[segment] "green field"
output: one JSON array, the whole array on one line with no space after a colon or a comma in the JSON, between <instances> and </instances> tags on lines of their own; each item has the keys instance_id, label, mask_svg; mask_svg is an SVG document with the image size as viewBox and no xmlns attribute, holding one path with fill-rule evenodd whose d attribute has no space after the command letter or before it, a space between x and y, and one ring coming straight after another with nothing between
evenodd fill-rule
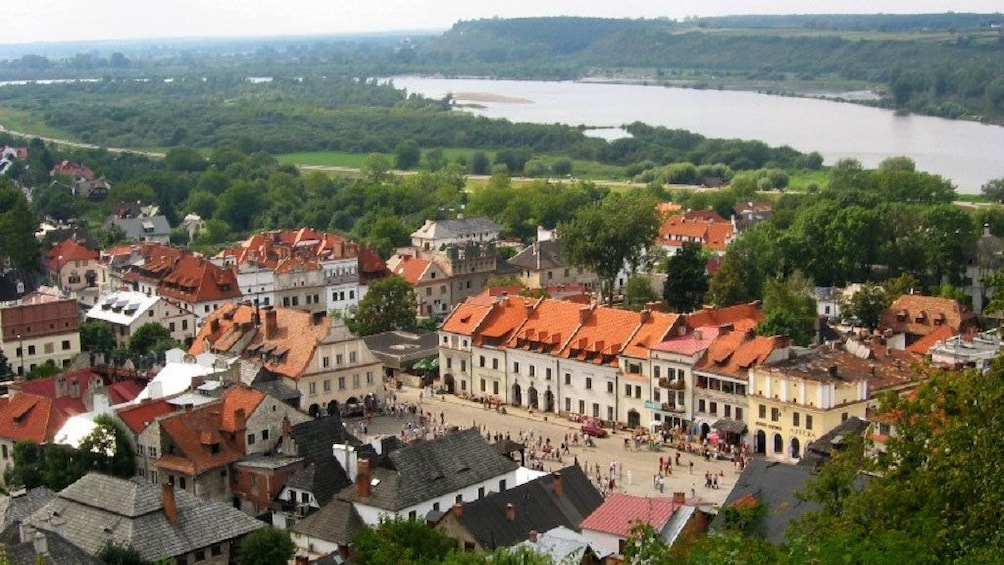
<instances>
[{"instance_id":1,"label":"green field","mask_svg":"<svg viewBox=\"0 0 1004 565\"><path fill-rule=\"evenodd\" d=\"M29 133L34 136L38 136L61 139L74 140L75 136L67 132L47 126L44 121L39 118L28 113L0 106L0 125L9 130L25 133Z\"/></svg>"},{"instance_id":2,"label":"green field","mask_svg":"<svg viewBox=\"0 0 1004 565\"><path fill-rule=\"evenodd\" d=\"M367 154L332 151L326 151L322 152L309 152L291 153L276 155L278 161L285 164L306 165L333 167L360 168L366 159ZM393 160L393 155L385 155L389 160Z\"/></svg>"}]
</instances>

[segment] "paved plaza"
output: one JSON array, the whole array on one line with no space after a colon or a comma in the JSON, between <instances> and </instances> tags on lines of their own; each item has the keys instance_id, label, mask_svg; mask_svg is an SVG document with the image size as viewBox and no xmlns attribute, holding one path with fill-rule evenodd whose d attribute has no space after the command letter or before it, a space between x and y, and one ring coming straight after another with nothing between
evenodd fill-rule
<instances>
[{"instance_id":1,"label":"paved plaza","mask_svg":"<svg viewBox=\"0 0 1004 565\"><path fill-rule=\"evenodd\" d=\"M646 496L671 496L675 492L685 492L688 499L695 498L702 503L722 504L739 475L732 461L705 460L701 455L681 452L667 444L656 452L644 444L638 449L625 447L625 438L631 438L629 432L618 431L605 438L594 440L596 447L584 447L580 438L579 446L571 445L560 461L549 458L543 460L544 470L551 471L578 462L590 477L595 477L598 466L601 481L605 483L611 466L617 469L614 491ZM425 391L407 387L395 392L398 404L413 404L425 413L431 413L438 427L456 426L461 428L478 427L482 434L508 436L519 443L532 431L534 439L526 450L528 466L531 448L536 448L538 437L543 444L550 438L550 444L558 450L567 435L579 431L581 424L550 414L530 413L525 409L508 406L506 414L486 409L481 405L451 395L428 397ZM360 420L346 420L349 431L361 438L378 434L399 434L418 418L407 413L401 417L386 415L373 417L363 434ZM664 486L661 494L655 485L655 477L659 470L660 457L674 461L670 474L664 474ZM705 478L707 472L718 476L718 488L707 488ZM675 461L679 453L679 466Z\"/></svg>"}]
</instances>

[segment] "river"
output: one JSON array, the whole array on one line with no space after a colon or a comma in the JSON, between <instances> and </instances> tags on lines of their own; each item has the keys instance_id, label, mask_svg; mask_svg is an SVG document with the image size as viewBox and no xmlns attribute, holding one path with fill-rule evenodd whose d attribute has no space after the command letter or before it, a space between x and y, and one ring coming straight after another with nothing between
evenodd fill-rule
<instances>
[{"instance_id":1,"label":"river","mask_svg":"<svg viewBox=\"0 0 1004 565\"><path fill-rule=\"evenodd\" d=\"M451 92L460 103L482 105L468 110L492 118L505 118L515 122L554 123L612 128L635 122L693 131L709 137L759 139L771 145L788 145L803 152L818 151L829 165L845 157L859 159L866 167L873 167L889 156L909 156L920 169L950 178L962 193L977 193L986 181L1004 176L1004 127L915 115L898 115L893 111L822 99L775 96L741 91L726 91L599 83L394 77L394 86L437 99ZM603 137L612 137L608 129Z\"/></svg>"}]
</instances>

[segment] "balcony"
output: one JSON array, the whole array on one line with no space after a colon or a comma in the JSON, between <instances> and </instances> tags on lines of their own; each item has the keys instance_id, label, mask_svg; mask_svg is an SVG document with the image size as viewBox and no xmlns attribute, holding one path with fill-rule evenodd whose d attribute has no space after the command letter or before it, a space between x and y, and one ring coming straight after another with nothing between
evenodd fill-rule
<instances>
[{"instance_id":1,"label":"balcony","mask_svg":"<svg viewBox=\"0 0 1004 565\"><path fill-rule=\"evenodd\" d=\"M685 390L685 381L682 379L669 379L664 377L659 379L659 387L674 390Z\"/></svg>"},{"instance_id":2,"label":"balcony","mask_svg":"<svg viewBox=\"0 0 1004 565\"><path fill-rule=\"evenodd\" d=\"M645 401L644 405L646 409L667 412L675 412L679 413L684 411L684 405L678 405L673 402L665 402Z\"/></svg>"}]
</instances>

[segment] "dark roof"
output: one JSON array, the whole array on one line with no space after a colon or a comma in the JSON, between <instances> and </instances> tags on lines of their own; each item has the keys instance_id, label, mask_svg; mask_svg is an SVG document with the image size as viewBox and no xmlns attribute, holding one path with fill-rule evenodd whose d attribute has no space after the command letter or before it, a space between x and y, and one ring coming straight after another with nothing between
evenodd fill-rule
<instances>
[{"instance_id":1,"label":"dark roof","mask_svg":"<svg viewBox=\"0 0 1004 565\"><path fill-rule=\"evenodd\" d=\"M293 400L297 400L303 395L297 390L288 386L277 380L264 380L256 378L252 383L251 387L268 395L278 399L281 401L286 402Z\"/></svg>"},{"instance_id":2,"label":"dark roof","mask_svg":"<svg viewBox=\"0 0 1004 565\"><path fill-rule=\"evenodd\" d=\"M138 218L109 218L103 225L103 229L108 229L110 226L115 225L122 229L127 240L132 240L147 239L151 237L170 235L170 226L165 216L161 215ZM153 230L148 232L144 230L144 224L150 225Z\"/></svg>"},{"instance_id":3,"label":"dark roof","mask_svg":"<svg viewBox=\"0 0 1004 565\"><path fill-rule=\"evenodd\" d=\"M104 562L90 555L78 546L51 532L42 532L45 537L46 551L43 563L47 565L106 565ZM11 565L38 565L37 554L33 540L20 543L12 543L7 548L6 554Z\"/></svg>"},{"instance_id":4,"label":"dark roof","mask_svg":"<svg viewBox=\"0 0 1004 565\"><path fill-rule=\"evenodd\" d=\"M292 474L287 481L286 486L306 491L313 494L319 505L329 504L336 492L352 484L342 465L337 462L334 457L329 457L329 459L307 465L304 469L299 470Z\"/></svg>"},{"instance_id":5,"label":"dark roof","mask_svg":"<svg viewBox=\"0 0 1004 565\"><path fill-rule=\"evenodd\" d=\"M173 557L243 536L265 525L261 522L225 503L205 500L180 489L174 489L178 519L174 524L165 515L161 498L162 486L137 477L126 480L96 473L89 473L60 492L57 497L25 519L25 523L46 530L58 530L62 536L91 554L97 554L107 541L134 547L144 560L153 561L166 557Z\"/></svg>"},{"instance_id":6,"label":"dark roof","mask_svg":"<svg viewBox=\"0 0 1004 565\"><path fill-rule=\"evenodd\" d=\"M746 432L747 428L746 423L723 417L716 421L711 427L722 432L737 434L742 434Z\"/></svg>"},{"instance_id":7,"label":"dark roof","mask_svg":"<svg viewBox=\"0 0 1004 565\"><path fill-rule=\"evenodd\" d=\"M577 531L582 521L600 506L604 499L578 465L573 465L560 470L562 486L562 495L558 496L552 491L556 474L549 474L499 493L465 504L458 521L478 542L483 549L490 551L498 547L511 546L525 539L530 531L544 532L561 525ZM507 504L512 504L515 511L515 519L511 521L506 518Z\"/></svg>"},{"instance_id":8,"label":"dark roof","mask_svg":"<svg viewBox=\"0 0 1004 565\"><path fill-rule=\"evenodd\" d=\"M364 528L365 524L352 503L336 499L325 504L316 512L299 521L291 528L292 532L312 538L316 538L341 545L349 545L358 531Z\"/></svg>"},{"instance_id":9,"label":"dark roof","mask_svg":"<svg viewBox=\"0 0 1004 565\"><path fill-rule=\"evenodd\" d=\"M13 269L0 274L0 301L11 301L19 299L28 294L35 291L42 282L42 278L40 274L33 271L29 271L17 269ZM18 282L22 283L22 292L18 293Z\"/></svg>"},{"instance_id":10,"label":"dark roof","mask_svg":"<svg viewBox=\"0 0 1004 565\"><path fill-rule=\"evenodd\" d=\"M490 447L477 429L472 428L399 449L390 453L383 465L372 470L373 478L380 482L372 488L369 497L359 497L356 488L345 488L339 495L343 499L394 512L462 489L514 471L518 468L518 464L506 457L497 453Z\"/></svg>"},{"instance_id":11,"label":"dark roof","mask_svg":"<svg viewBox=\"0 0 1004 565\"><path fill-rule=\"evenodd\" d=\"M418 328L414 328L406 331L390 331L364 337L363 339L369 349L379 360L393 368L400 368L405 364L430 356L438 356L438 333Z\"/></svg>"},{"instance_id":12,"label":"dark roof","mask_svg":"<svg viewBox=\"0 0 1004 565\"><path fill-rule=\"evenodd\" d=\"M817 467L829 460L833 451L840 450L848 435L863 436L870 423L855 416L851 416L823 435L806 446L805 451L798 465L812 467Z\"/></svg>"},{"instance_id":13,"label":"dark roof","mask_svg":"<svg viewBox=\"0 0 1004 565\"><path fill-rule=\"evenodd\" d=\"M305 458L306 466L292 474L286 483L288 487L304 490L312 493L319 505L323 506L333 499L334 494L351 483L346 471L334 456L332 445L337 443L358 446L362 442L347 432L339 416L327 416L292 426L290 434L297 452L287 454Z\"/></svg>"},{"instance_id":14,"label":"dark roof","mask_svg":"<svg viewBox=\"0 0 1004 565\"><path fill-rule=\"evenodd\" d=\"M764 520L764 532L766 539L772 543L778 544L783 542L785 532L793 520L811 510L818 509L818 505L797 499L795 494L803 489L807 480L812 477L812 470L808 467L796 466L770 461L758 457L752 459L741 474L732 490L722 506L726 507L748 497L752 497L765 505L767 509ZM724 528L724 514L719 513L711 523L710 529Z\"/></svg>"},{"instance_id":15,"label":"dark roof","mask_svg":"<svg viewBox=\"0 0 1004 565\"><path fill-rule=\"evenodd\" d=\"M521 452L525 449L525 445L508 438L504 438L499 441L492 443L491 447L497 452L504 455L510 455L516 452Z\"/></svg>"},{"instance_id":16,"label":"dark roof","mask_svg":"<svg viewBox=\"0 0 1004 565\"><path fill-rule=\"evenodd\" d=\"M549 269L565 267L566 264L561 255L559 242L555 240L546 240L536 242L528 246L507 261L511 264L529 270Z\"/></svg>"},{"instance_id":17,"label":"dark roof","mask_svg":"<svg viewBox=\"0 0 1004 565\"><path fill-rule=\"evenodd\" d=\"M13 524L17 524L56 497L56 493L45 487L37 487L26 491L17 491L9 496L0 497L0 514L2 514L2 527L5 528Z\"/></svg>"}]
</instances>

